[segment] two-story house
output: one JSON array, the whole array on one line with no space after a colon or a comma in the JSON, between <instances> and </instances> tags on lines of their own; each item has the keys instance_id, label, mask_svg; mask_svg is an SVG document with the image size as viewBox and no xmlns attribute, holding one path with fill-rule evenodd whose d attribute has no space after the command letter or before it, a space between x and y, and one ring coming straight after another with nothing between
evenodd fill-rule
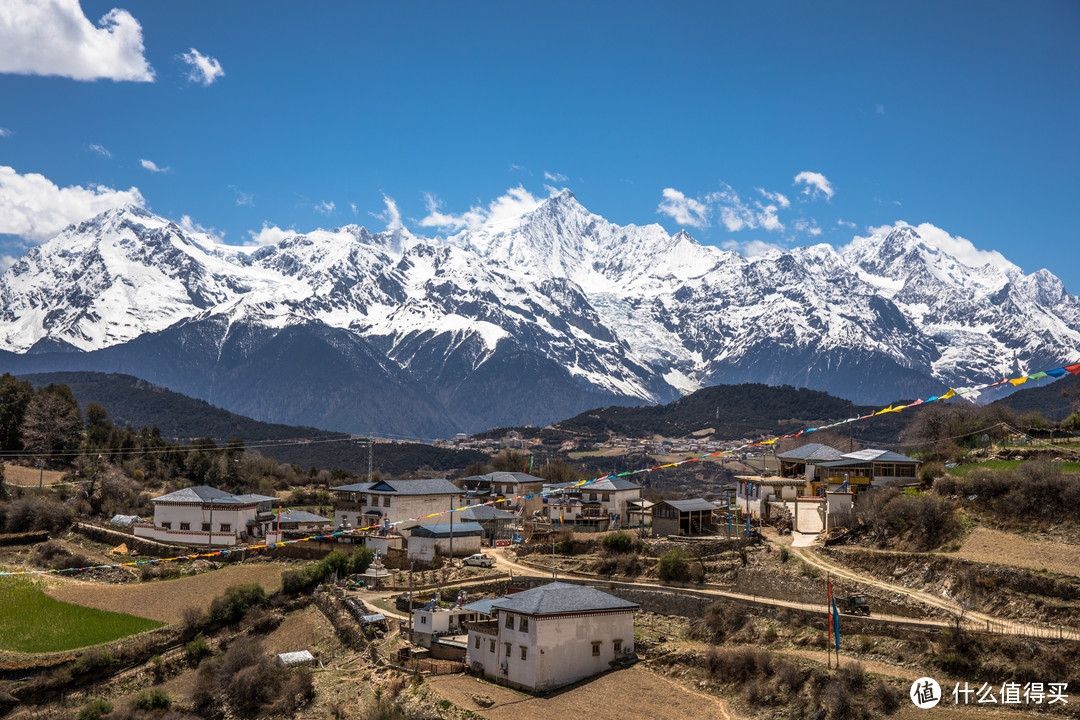
<instances>
[{"instance_id":1,"label":"two-story house","mask_svg":"<svg viewBox=\"0 0 1080 720\"><path fill-rule=\"evenodd\" d=\"M195 486L166 494L150 500L154 506L154 520L152 524L139 523L132 526L135 536L169 543L229 546L251 541L280 542L281 535L276 526L277 517L273 511L273 504L279 501L276 497L253 494L236 495L208 486Z\"/></svg>"},{"instance_id":2,"label":"two-story house","mask_svg":"<svg viewBox=\"0 0 1080 720\"><path fill-rule=\"evenodd\" d=\"M608 670L612 661L634 653L634 615L637 605L590 587L560 582L553 582L491 602L492 621L469 623L466 662L474 672L496 682L533 691L551 690Z\"/></svg>"},{"instance_id":3,"label":"two-story house","mask_svg":"<svg viewBox=\"0 0 1080 720\"><path fill-rule=\"evenodd\" d=\"M413 519L461 507L464 491L445 478L415 480L383 480L372 483L359 483L331 488L334 495L334 522L337 527L347 526L354 528L388 526L398 533L422 521ZM438 519L426 518L423 522L438 522Z\"/></svg>"},{"instance_id":4,"label":"two-story house","mask_svg":"<svg viewBox=\"0 0 1080 720\"><path fill-rule=\"evenodd\" d=\"M552 521L575 522L616 521L620 527L630 524L630 512L641 499L642 487L624 478L605 478L586 484L575 487L569 483L544 486L547 515Z\"/></svg>"},{"instance_id":5,"label":"two-story house","mask_svg":"<svg viewBox=\"0 0 1080 720\"><path fill-rule=\"evenodd\" d=\"M481 475L469 476L459 479L458 483L466 492L465 503L471 505L496 501L493 506L505 510L521 511L526 516L531 515L533 511L542 508L542 500L539 496L527 498L522 496L534 495L541 492L544 483L544 479L522 472L504 472L500 471Z\"/></svg>"}]
</instances>

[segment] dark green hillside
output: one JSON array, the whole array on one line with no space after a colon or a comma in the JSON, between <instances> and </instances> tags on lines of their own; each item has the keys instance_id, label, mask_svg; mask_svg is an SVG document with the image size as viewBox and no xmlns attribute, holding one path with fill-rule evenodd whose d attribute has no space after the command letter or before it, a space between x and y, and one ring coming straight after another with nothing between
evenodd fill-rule
<instances>
[{"instance_id":1,"label":"dark green hillside","mask_svg":"<svg viewBox=\"0 0 1080 720\"><path fill-rule=\"evenodd\" d=\"M738 385L720 385L702 389L666 405L637 407L610 407L591 410L556 424L555 429L591 435L611 433L622 436L645 437L656 435L680 437L711 427L720 439L734 439L769 434L780 435L869 413L882 408L856 405L849 401L818 391L760 384ZM900 414L889 414L855 424L851 427L855 439L873 442L895 442L901 428L909 422L912 411Z\"/></svg>"},{"instance_id":2,"label":"dark green hillside","mask_svg":"<svg viewBox=\"0 0 1080 720\"><path fill-rule=\"evenodd\" d=\"M158 426L164 439L184 441L210 437L222 445L230 438L240 438L249 446L263 441L312 440L343 437L341 433L332 433L314 428L265 423L215 407L206 402L174 392L129 375L88 372L58 372L19 376L37 386L66 383L82 407L95 402L105 407L113 424L135 428ZM419 471L438 473L464 468L475 462L487 459L488 455L475 451L438 448L419 443L377 443L373 455L373 468L384 474L397 475ZM339 442L318 442L256 448L258 452L281 461L304 468L339 469L361 474L367 471L368 456L367 443L344 440Z\"/></svg>"},{"instance_id":3,"label":"dark green hillside","mask_svg":"<svg viewBox=\"0 0 1080 720\"><path fill-rule=\"evenodd\" d=\"M1059 422L1080 409L1080 381L1072 377L1067 377L1041 387L1022 389L992 404L1008 407L1021 414L1032 412L1037 412L1051 422Z\"/></svg>"}]
</instances>

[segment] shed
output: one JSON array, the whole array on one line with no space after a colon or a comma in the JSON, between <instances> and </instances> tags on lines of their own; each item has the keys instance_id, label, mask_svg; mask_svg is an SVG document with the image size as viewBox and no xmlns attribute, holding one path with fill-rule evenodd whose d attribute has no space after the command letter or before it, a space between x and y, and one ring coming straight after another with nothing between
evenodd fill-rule
<instances>
[{"instance_id":1,"label":"shed","mask_svg":"<svg viewBox=\"0 0 1080 720\"><path fill-rule=\"evenodd\" d=\"M302 650L293 652L279 653L276 657L278 662L285 666L292 667L315 664L316 660L314 656L307 650Z\"/></svg>"},{"instance_id":2,"label":"shed","mask_svg":"<svg viewBox=\"0 0 1080 720\"><path fill-rule=\"evenodd\" d=\"M658 536L677 535L702 535L713 534L716 530L712 515L717 505L702 498L695 498L683 500L663 500L652 507L652 526L654 534Z\"/></svg>"},{"instance_id":3,"label":"shed","mask_svg":"<svg viewBox=\"0 0 1080 720\"><path fill-rule=\"evenodd\" d=\"M451 523L421 525L411 528L407 548L409 558L425 563L433 561L436 553L446 556L454 556L469 555L480 552L483 530L480 524L476 522Z\"/></svg>"}]
</instances>

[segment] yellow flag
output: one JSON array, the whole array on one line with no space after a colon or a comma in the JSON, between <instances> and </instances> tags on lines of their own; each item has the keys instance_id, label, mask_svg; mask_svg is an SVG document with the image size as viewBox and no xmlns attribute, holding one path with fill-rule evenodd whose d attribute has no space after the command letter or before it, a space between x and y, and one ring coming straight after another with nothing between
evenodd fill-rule
<instances>
[{"instance_id":1,"label":"yellow flag","mask_svg":"<svg viewBox=\"0 0 1080 720\"><path fill-rule=\"evenodd\" d=\"M1018 386L1025 383L1029 378L1025 376L1025 377L1015 379L1011 379L1009 382L1015 386Z\"/></svg>"},{"instance_id":2,"label":"yellow flag","mask_svg":"<svg viewBox=\"0 0 1080 720\"><path fill-rule=\"evenodd\" d=\"M956 396L956 392L954 389L950 389L949 392L939 398L939 400L945 400Z\"/></svg>"}]
</instances>

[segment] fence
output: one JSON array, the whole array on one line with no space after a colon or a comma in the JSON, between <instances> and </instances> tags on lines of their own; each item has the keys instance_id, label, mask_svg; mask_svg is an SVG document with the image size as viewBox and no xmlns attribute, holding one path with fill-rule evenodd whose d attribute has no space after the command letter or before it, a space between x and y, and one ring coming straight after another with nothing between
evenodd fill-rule
<instances>
[{"instance_id":1,"label":"fence","mask_svg":"<svg viewBox=\"0 0 1080 720\"><path fill-rule=\"evenodd\" d=\"M443 675L464 672L466 668L465 663L456 661L427 659L408 659L396 658L389 662L390 666L403 671L428 675Z\"/></svg>"}]
</instances>

